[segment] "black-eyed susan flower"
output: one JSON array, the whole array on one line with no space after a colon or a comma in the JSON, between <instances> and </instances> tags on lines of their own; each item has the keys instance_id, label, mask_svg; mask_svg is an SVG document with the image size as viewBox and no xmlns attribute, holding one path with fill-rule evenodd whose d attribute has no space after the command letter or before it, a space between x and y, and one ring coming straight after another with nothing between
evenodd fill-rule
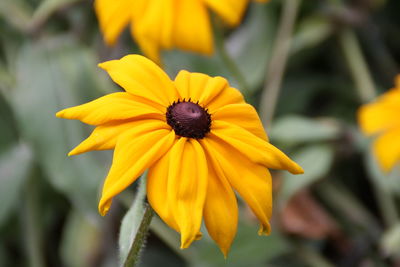
<instances>
[{"instance_id":1,"label":"black-eyed susan flower","mask_svg":"<svg viewBox=\"0 0 400 267\"><path fill-rule=\"evenodd\" d=\"M203 220L210 235L217 243L225 255L228 251L237 230L238 208L234 190L245 200L261 223L259 234L268 234L270 230L269 220L271 216L272 205L271 178L268 168L283 169L295 174L303 173L303 169L275 147L269 143L258 116L254 108L245 102L240 92L230 86L223 77L210 77L204 74L181 71L173 81L154 63L144 57L137 55L129 55L119 59L99 64L124 91L110 94L88 103L57 112L57 118L76 119L96 127L91 135L68 154L74 155L93 150L115 149L111 168L105 181L99 205L99 212L104 216L109 209L113 198L130 185L148 168L147 195L150 204L161 218L171 227L181 233L181 247L186 249L200 234L200 227Z\"/></svg>"},{"instance_id":2,"label":"black-eyed susan flower","mask_svg":"<svg viewBox=\"0 0 400 267\"><path fill-rule=\"evenodd\" d=\"M373 151L382 169L387 172L393 168L400 159L400 123L399 119L400 113L400 74L396 78L395 88L388 91L371 103L363 105L359 110L358 115L359 124L362 132L368 136L376 135L377 137L373 144Z\"/></svg>"},{"instance_id":3,"label":"black-eyed susan flower","mask_svg":"<svg viewBox=\"0 0 400 267\"><path fill-rule=\"evenodd\" d=\"M131 35L134 37L144 53L155 62L160 62L159 55L159 50L176 48L208 55L212 54L213 50L213 40L208 9L210 9L220 16L229 26L234 26L238 25L248 4L252 0L136 0L95 0L95 9L105 41L110 45L114 44L118 37L126 26L130 24ZM265 2L269 0L254 0L260 2Z\"/></svg>"}]
</instances>

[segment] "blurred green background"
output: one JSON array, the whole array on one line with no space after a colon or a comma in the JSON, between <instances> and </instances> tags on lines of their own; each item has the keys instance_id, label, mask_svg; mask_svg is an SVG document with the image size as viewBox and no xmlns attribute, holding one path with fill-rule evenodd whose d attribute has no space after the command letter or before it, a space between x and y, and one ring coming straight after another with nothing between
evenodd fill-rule
<instances>
[{"instance_id":1,"label":"blurred green background","mask_svg":"<svg viewBox=\"0 0 400 267\"><path fill-rule=\"evenodd\" d=\"M258 108L272 142L304 167L306 173L300 177L274 171L274 202L273 231L270 237L259 237L257 222L245 204L241 205L239 230L227 261L207 235L186 250L179 250L179 236L154 217L140 265L145 266L323 266L400 266L400 223L399 216L400 168L388 174L382 174L370 152L370 142L359 133L356 121L356 111L361 104L392 87L400 59L400 2L396 0L323 0L317 1L273 0L267 4L251 4L240 27L233 29L224 29L222 41L226 50L218 49L212 58L172 50L163 54L166 70L173 78L180 69L224 76L241 89L248 101ZM60 109L81 104L119 89L96 65L102 61L119 58L130 53L140 53L127 31L115 47L108 47L103 44L91 0L0 0L0 266L118 266L118 241L121 222L135 195L135 184L115 199L111 212L103 218L96 212L99 191L111 161L112 151L96 152L68 158L65 154L91 133L91 128L78 122L56 119L54 114ZM245 89L236 75L232 69L232 61L244 78ZM270 94L275 81L280 92L277 100ZM270 127L268 123L272 115L271 109L275 111Z\"/></svg>"}]
</instances>

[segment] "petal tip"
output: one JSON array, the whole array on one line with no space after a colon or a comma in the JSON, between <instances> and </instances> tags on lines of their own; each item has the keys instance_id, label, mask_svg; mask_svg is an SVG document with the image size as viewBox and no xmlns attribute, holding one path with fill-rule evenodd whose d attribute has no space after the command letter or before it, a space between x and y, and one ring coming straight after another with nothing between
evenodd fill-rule
<instances>
[{"instance_id":1,"label":"petal tip","mask_svg":"<svg viewBox=\"0 0 400 267\"><path fill-rule=\"evenodd\" d=\"M266 225L261 224L259 229L258 234L260 236L266 236L270 235L271 229L270 225L269 224L268 222Z\"/></svg>"},{"instance_id":2,"label":"petal tip","mask_svg":"<svg viewBox=\"0 0 400 267\"><path fill-rule=\"evenodd\" d=\"M296 163L294 163L294 165L292 169L289 171L293 174L304 174L304 170L301 166Z\"/></svg>"}]
</instances>

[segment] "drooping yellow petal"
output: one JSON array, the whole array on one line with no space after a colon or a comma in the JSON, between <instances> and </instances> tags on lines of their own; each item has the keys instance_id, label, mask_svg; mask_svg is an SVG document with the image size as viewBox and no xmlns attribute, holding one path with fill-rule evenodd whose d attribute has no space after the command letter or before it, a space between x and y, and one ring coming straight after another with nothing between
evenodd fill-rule
<instances>
[{"instance_id":1,"label":"drooping yellow petal","mask_svg":"<svg viewBox=\"0 0 400 267\"><path fill-rule=\"evenodd\" d=\"M194 139L181 138L171 150L171 159L169 168L168 183L167 189L168 191L168 204L173 212L175 220L178 225L181 236L181 249L186 248L197 238L200 229L207 187L207 164L204 152L198 141Z\"/></svg>"},{"instance_id":2,"label":"drooping yellow petal","mask_svg":"<svg viewBox=\"0 0 400 267\"><path fill-rule=\"evenodd\" d=\"M143 120L129 121L123 120L125 121L114 121L97 126L89 137L86 139L71 151L69 152L68 156L76 155L90 151L95 150L106 150L115 148L118 138L127 131L134 128L138 126L142 126L148 124L155 130L162 129L171 129L164 121L158 120ZM149 128L141 127L144 129L149 130Z\"/></svg>"},{"instance_id":3,"label":"drooping yellow petal","mask_svg":"<svg viewBox=\"0 0 400 267\"><path fill-rule=\"evenodd\" d=\"M155 211L160 217L160 218L176 231L179 232L179 228L172 213L171 208L168 204L167 198L168 194L167 186L168 182L168 176L170 161L177 159L171 158L171 152L169 151L156 162L149 170L147 177L147 197L150 204Z\"/></svg>"},{"instance_id":4,"label":"drooping yellow petal","mask_svg":"<svg viewBox=\"0 0 400 267\"><path fill-rule=\"evenodd\" d=\"M270 230L270 226L269 222L272 212L272 185L271 176L268 170L263 166L252 162L241 154L236 152L232 147L226 146L210 138L207 138L200 141L209 154L214 155L213 165L218 164L220 168L224 173L231 186L235 189L250 207L259 220L260 222L260 229L259 234L269 234Z\"/></svg>"},{"instance_id":5,"label":"drooping yellow petal","mask_svg":"<svg viewBox=\"0 0 400 267\"><path fill-rule=\"evenodd\" d=\"M115 148L112 165L104 184L102 194L99 205L99 210L100 214L105 215L109 209L113 197L122 191L136 180L145 170L151 166L170 149L175 139L175 132L163 129L154 131L147 124L140 127L138 126L120 137Z\"/></svg>"},{"instance_id":6,"label":"drooping yellow petal","mask_svg":"<svg viewBox=\"0 0 400 267\"><path fill-rule=\"evenodd\" d=\"M206 7L200 0L185 0L183 1L176 1L174 7L176 14L174 23L173 38L174 46L183 50L191 51L207 55L213 54L213 43L211 27L209 15Z\"/></svg>"},{"instance_id":7,"label":"drooping yellow petal","mask_svg":"<svg viewBox=\"0 0 400 267\"><path fill-rule=\"evenodd\" d=\"M389 130L381 135L374 141L373 146L374 151L377 158L378 162L384 171L388 172L393 168L400 159L400 126L395 129Z\"/></svg>"},{"instance_id":8,"label":"drooping yellow petal","mask_svg":"<svg viewBox=\"0 0 400 267\"><path fill-rule=\"evenodd\" d=\"M226 258L237 231L238 214L238 210L236 197L224 173L214 155L209 152L211 151L206 151L208 163L208 181L207 194L203 213L205 224L209 234L217 244Z\"/></svg>"},{"instance_id":9,"label":"drooping yellow petal","mask_svg":"<svg viewBox=\"0 0 400 267\"><path fill-rule=\"evenodd\" d=\"M178 94L172 82L163 70L158 67L155 63L144 57L139 55L129 55L117 60L113 60L99 64L100 67L107 71L112 79L129 93L151 100L160 104L166 108L174 101L178 98Z\"/></svg>"},{"instance_id":10,"label":"drooping yellow petal","mask_svg":"<svg viewBox=\"0 0 400 267\"><path fill-rule=\"evenodd\" d=\"M132 8L132 0L120 0L116 1L112 0L95 0L94 5L95 9L104 38L107 44L112 45L114 44L124 28L126 27L132 18L131 12Z\"/></svg>"},{"instance_id":11,"label":"drooping yellow petal","mask_svg":"<svg viewBox=\"0 0 400 267\"><path fill-rule=\"evenodd\" d=\"M159 49L161 48L168 49L172 47L173 43L174 19L176 16L175 0L153 0L151 4L147 4L146 11L139 14L136 11L134 16L135 20L131 28L131 32L137 41L143 52L146 55L155 62L160 65L161 62L159 54Z\"/></svg>"},{"instance_id":12,"label":"drooping yellow petal","mask_svg":"<svg viewBox=\"0 0 400 267\"><path fill-rule=\"evenodd\" d=\"M56 115L57 117L67 119L75 119L91 125L100 125L114 120L135 119L155 119L164 120L164 114L153 106L140 102L133 96L128 93L123 92L119 92L106 95L90 102L84 104L59 111Z\"/></svg>"},{"instance_id":13,"label":"drooping yellow petal","mask_svg":"<svg viewBox=\"0 0 400 267\"><path fill-rule=\"evenodd\" d=\"M203 0L210 8L211 9L221 17L228 25L233 26L237 26L240 22L243 15L246 9L249 0Z\"/></svg>"},{"instance_id":14,"label":"drooping yellow petal","mask_svg":"<svg viewBox=\"0 0 400 267\"><path fill-rule=\"evenodd\" d=\"M224 147L233 148L236 152L241 154L255 163L261 164L268 168L279 169L286 170L294 174L300 174L304 172L302 168L288 157L281 151L269 143L259 138L247 131L233 124L222 121L212 121L211 132L209 135L210 139L215 139L217 142L224 143Z\"/></svg>"},{"instance_id":15,"label":"drooping yellow petal","mask_svg":"<svg viewBox=\"0 0 400 267\"><path fill-rule=\"evenodd\" d=\"M221 92L227 89L228 83L225 78L219 77L211 77L207 75L200 73L191 73L187 71L183 70L180 71L175 79L174 83L178 91L181 98L189 99L190 97L193 102L199 101L199 104L203 106L208 108L208 104L215 98L218 97Z\"/></svg>"},{"instance_id":16,"label":"drooping yellow petal","mask_svg":"<svg viewBox=\"0 0 400 267\"><path fill-rule=\"evenodd\" d=\"M224 106L214 113L212 118L216 121L222 121L230 123L239 126L255 135L263 140L268 141L268 138L258 115L254 107L245 103L240 104L233 104Z\"/></svg>"}]
</instances>

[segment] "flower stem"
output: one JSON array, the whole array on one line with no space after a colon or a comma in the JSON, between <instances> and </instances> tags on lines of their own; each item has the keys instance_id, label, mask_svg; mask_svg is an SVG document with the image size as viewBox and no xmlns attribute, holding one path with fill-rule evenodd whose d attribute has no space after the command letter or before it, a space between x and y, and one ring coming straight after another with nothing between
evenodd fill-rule
<instances>
[{"instance_id":1,"label":"flower stem","mask_svg":"<svg viewBox=\"0 0 400 267\"><path fill-rule=\"evenodd\" d=\"M151 207L146 202L146 195L147 173L146 173L140 178L136 196L130 208L122 220L119 239L121 266L127 267L136 266L139 260L141 251L145 242L152 218L154 213Z\"/></svg>"},{"instance_id":2,"label":"flower stem","mask_svg":"<svg viewBox=\"0 0 400 267\"><path fill-rule=\"evenodd\" d=\"M38 203L39 199L39 192L38 183L35 170L33 171L26 184L24 198L24 208L23 217L25 229L26 246L27 250L29 266L34 267L40 267L45 266L45 263L42 252L42 240L41 229L39 219L39 208Z\"/></svg>"},{"instance_id":3,"label":"flower stem","mask_svg":"<svg viewBox=\"0 0 400 267\"><path fill-rule=\"evenodd\" d=\"M269 127L274 114L281 86L282 80L284 74L292 40L292 34L301 0L283 0L283 13L280 21L276 39L273 50L271 59L269 63L263 92L261 98L260 115L265 127Z\"/></svg>"},{"instance_id":4,"label":"flower stem","mask_svg":"<svg viewBox=\"0 0 400 267\"><path fill-rule=\"evenodd\" d=\"M224 40L224 34L223 27L220 21L214 16L212 22L213 20L213 25L215 36L215 44L218 54L223 62L225 66L231 74L235 79L238 85L241 92L246 95L249 95L250 92L245 78L241 71L235 62L229 54L226 48Z\"/></svg>"},{"instance_id":5,"label":"flower stem","mask_svg":"<svg viewBox=\"0 0 400 267\"><path fill-rule=\"evenodd\" d=\"M152 208L147 204L145 204L145 206L143 216L135 237L129 252L126 260L123 266L126 267L130 267L135 266L138 262L140 256L140 252L143 246L146 239L151 221L154 214L154 212Z\"/></svg>"},{"instance_id":6,"label":"flower stem","mask_svg":"<svg viewBox=\"0 0 400 267\"><path fill-rule=\"evenodd\" d=\"M340 33L339 38L345 57L348 63L349 68L353 77L359 96L362 102L366 102L370 101L375 98L376 94L375 91L375 87L370 74L369 70L362 53L361 48L355 34L351 29L345 29Z\"/></svg>"},{"instance_id":7,"label":"flower stem","mask_svg":"<svg viewBox=\"0 0 400 267\"><path fill-rule=\"evenodd\" d=\"M339 38L341 43L344 54L346 58L356 86L357 88L358 94L362 102L368 102L374 99L376 95L375 86L372 79L358 41L354 32L349 29L344 29L340 34ZM372 182L376 197L386 225L391 227L399 221L399 216L393 196L371 177L370 181Z\"/></svg>"}]
</instances>

